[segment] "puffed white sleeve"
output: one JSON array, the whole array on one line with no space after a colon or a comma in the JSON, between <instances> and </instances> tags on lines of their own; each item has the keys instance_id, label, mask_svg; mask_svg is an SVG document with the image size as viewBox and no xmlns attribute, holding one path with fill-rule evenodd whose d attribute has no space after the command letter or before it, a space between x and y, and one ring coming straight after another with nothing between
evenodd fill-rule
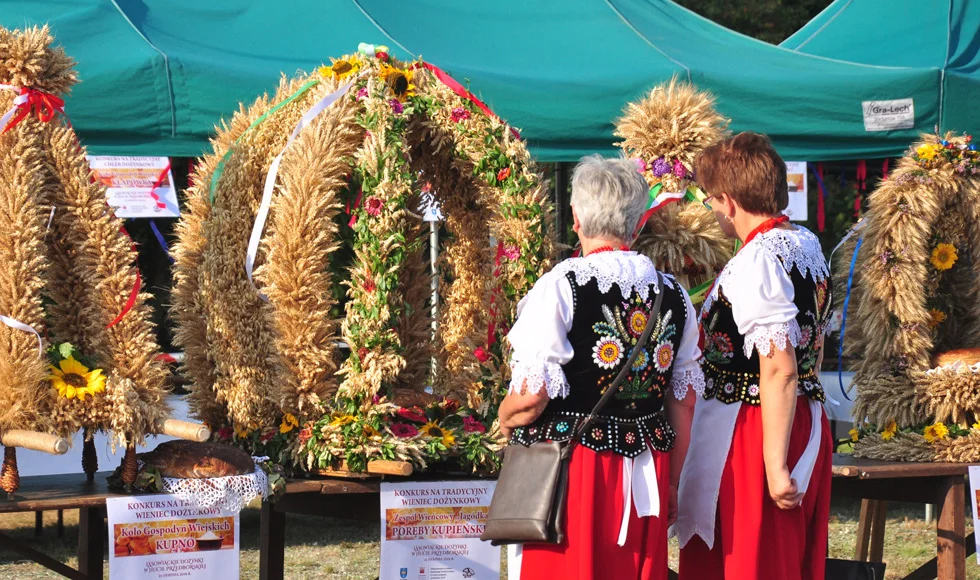
<instances>
[{"instance_id":1,"label":"puffed white sleeve","mask_svg":"<svg viewBox=\"0 0 980 580\"><path fill-rule=\"evenodd\" d=\"M734 321L744 338L744 349L746 357L751 357L753 349L758 351L761 356L770 356L773 346L781 350L798 346L802 341L801 329L796 319L799 311L794 303L795 291L790 277L776 255L758 244L743 249L738 266L737 276L732 276L733 287L723 289L731 303Z\"/></svg>"},{"instance_id":2,"label":"puffed white sleeve","mask_svg":"<svg viewBox=\"0 0 980 580\"><path fill-rule=\"evenodd\" d=\"M549 398L563 398L569 395L569 387L562 366L573 358L574 352L567 335L571 328L574 311L574 297L570 283L566 277L553 271L540 278L518 305L518 318L507 335L513 350L510 364L512 372L510 392L535 394L546 388Z\"/></svg>"},{"instance_id":3,"label":"puffed white sleeve","mask_svg":"<svg viewBox=\"0 0 980 580\"><path fill-rule=\"evenodd\" d=\"M699 361L702 352L698 346L699 334L697 315L687 292L681 288L681 293L683 297L686 310L686 319L671 379L672 392L677 400L682 400L687 396L689 389L693 388L699 397L704 394L705 381Z\"/></svg>"}]
</instances>

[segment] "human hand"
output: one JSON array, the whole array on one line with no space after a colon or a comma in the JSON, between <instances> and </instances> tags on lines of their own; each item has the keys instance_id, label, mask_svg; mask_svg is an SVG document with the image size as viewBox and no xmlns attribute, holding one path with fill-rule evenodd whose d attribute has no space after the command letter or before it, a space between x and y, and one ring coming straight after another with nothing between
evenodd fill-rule
<instances>
[{"instance_id":1,"label":"human hand","mask_svg":"<svg viewBox=\"0 0 980 580\"><path fill-rule=\"evenodd\" d=\"M775 474L767 475L769 492L771 498L780 509L788 510L796 508L800 506L802 502L803 494L799 492L796 480L791 478L788 469L784 469Z\"/></svg>"},{"instance_id":2,"label":"human hand","mask_svg":"<svg viewBox=\"0 0 980 580\"><path fill-rule=\"evenodd\" d=\"M667 519L668 527L673 525L677 521L678 503L678 490L676 484L670 484L669 488L668 507L668 515Z\"/></svg>"},{"instance_id":3,"label":"human hand","mask_svg":"<svg viewBox=\"0 0 980 580\"><path fill-rule=\"evenodd\" d=\"M512 428L506 426L501 423L499 428L501 433L506 441L510 440L513 430Z\"/></svg>"}]
</instances>

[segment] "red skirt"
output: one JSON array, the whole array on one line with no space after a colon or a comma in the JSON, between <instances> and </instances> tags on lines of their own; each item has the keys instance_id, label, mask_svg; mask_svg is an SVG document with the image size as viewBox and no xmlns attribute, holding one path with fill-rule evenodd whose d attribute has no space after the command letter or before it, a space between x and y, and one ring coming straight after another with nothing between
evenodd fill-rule
<instances>
[{"instance_id":1,"label":"red skirt","mask_svg":"<svg viewBox=\"0 0 980 580\"><path fill-rule=\"evenodd\" d=\"M667 517L670 474L669 455L653 451L661 503L661 516L639 518L631 501L626 544L621 547L617 544L623 515L623 464L626 458L610 452L597 453L580 445L573 451L569 467L566 539L562 545L538 544L524 544L520 580L552 579L573 580L607 579L628 580L666 580L668 566L667 543Z\"/></svg>"},{"instance_id":2,"label":"red skirt","mask_svg":"<svg viewBox=\"0 0 980 580\"><path fill-rule=\"evenodd\" d=\"M801 509L780 510L769 496L763 456L763 429L761 407L743 404L736 421L731 447L720 485L714 546L711 551L697 535L680 551L680 580L824 580L831 484L832 443L828 420L823 416L821 447ZM797 463L807 444L812 426L807 397L799 396L792 428L788 455L790 470Z\"/></svg>"}]
</instances>

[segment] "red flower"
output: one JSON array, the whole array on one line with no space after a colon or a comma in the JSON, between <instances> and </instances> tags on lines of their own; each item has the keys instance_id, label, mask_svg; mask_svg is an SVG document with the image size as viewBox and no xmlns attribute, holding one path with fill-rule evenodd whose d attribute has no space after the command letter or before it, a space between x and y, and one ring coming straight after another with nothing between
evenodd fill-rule
<instances>
[{"instance_id":1,"label":"red flower","mask_svg":"<svg viewBox=\"0 0 980 580\"><path fill-rule=\"evenodd\" d=\"M472 352L480 362L483 363L487 362L491 356L487 352L483 347L478 347Z\"/></svg>"},{"instance_id":2,"label":"red flower","mask_svg":"<svg viewBox=\"0 0 980 580\"><path fill-rule=\"evenodd\" d=\"M375 217L379 216L384 205L384 202L380 199L376 197L372 196L366 202L365 207L368 214Z\"/></svg>"},{"instance_id":3,"label":"red flower","mask_svg":"<svg viewBox=\"0 0 980 580\"><path fill-rule=\"evenodd\" d=\"M508 166L507 168L502 169L498 172L497 177L497 181L503 181L507 179L511 174L511 170Z\"/></svg>"},{"instance_id":4,"label":"red flower","mask_svg":"<svg viewBox=\"0 0 980 580\"><path fill-rule=\"evenodd\" d=\"M447 414L452 414L459 410L460 406L459 401L447 398L445 398L443 404Z\"/></svg>"},{"instance_id":5,"label":"red flower","mask_svg":"<svg viewBox=\"0 0 980 580\"><path fill-rule=\"evenodd\" d=\"M404 107L401 102L397 99L390 99L389 102L393 112L396 114L400 114L404 111Z\"/></svg>"},{"instance_id":6,"label":"red flower","mask_svg":"<svg viewBox=\"0 0 980 580\"><path fill-rule=\"evenodd\" d=\"M366 356L367 356L369 352L367 348L362 347L358 349L358 354L359 358L363 361Z\"/></svg>"},{"instance_id":7,"label":"red flower","mask_svg":"<svg viewBox=\"0 0 980 580\"><path fill-rule=\"evenodd\" d=\"M302 444L309 440L313 436L312 426L308 423L299 433L298 438L300 443Z\"/></svg>"},{"instance_id":8,"label":"red flower","mask_svg":"<svg viewBox=\"0 0 980 580\"><path fill-rule=\"evenodd\" d=\"M418 434L418 430L415 426L403 423L395 423L391 425L391 430L394 435L400 438L408 438L416 436Z\"/></svg>"},{"instance_id":9,"label":"red flower","mask_svg":"<svg viewBox=\"0 0 980 580\"><path fill-rule=\"evenodd\" d=\"M470 118L470 113L465 108L461 107L457 107L452 110L451 115L451 120L457 123Z\"/></svg>"},{"instance_id":10,"label":"red flower","mask_svg":"<svg viewBox=\"0 0 980 580\"><path fill-rule=\"evenodd\" d=\"M388 53L383 51L380 51L376 52L375 57L382 61L387 62L390 58Z\"/></svg>"},{"instance_id":11,"label":"red flower","mask_svg":"<svg viewBox=\"0 0 980 580\"><path fill-rule=\"evenodd\" d=\"M486 433L486 428L484 424L471 416L468 416L463 418L463 429L464 433Z\"/></svg>"},{"instance_id":12,"label":"red flower","mask_svg":"<svg viewBox=\"0 0 980 580\"><path fill-rule=\"evenodd\" d=\"M504 249L503 254L507 259L512 261L517 260L520 256L520 251L519 247L515 246L506 246Z\"/></svg>"},{"instance_id":13,"label":"red flower","mask_svg":"<svg viewBox=\"0 0 980 580\"><path fill-rule=\"evenodd\" d=\"M369 293L374 292L376 285L372 278L367 278L364 283L364 290Z\"/></svg>"},{"instance_id":14,"label":"red flower","mask_svg":"<svg viewBox=\"0 0 980 580\"><path fill-rule=\"evenodd\" d=\"M270 431L268 432L263 434L260 438L260 442L265 443L266 443L272 440L275 436L275 431Z\"/></svg>"},{"instance_id":15,"label":"red flower","mask_svg":"<svg viewBox=\"0 0 980 580\"><path fill-rule=\"evenodd\" d=\"M402 408L397 411L397 415L403 419L413 422L423 424L428 422L427 418L420 412L413 410Z\"/></svg>"},{"instance_id":16,"label":"red flower","mask_svg":"<svg viewBox=\"0 0 980 580\"><path fill-rule=\"evenodd\" d=\"M230 440L235 432L232 427L228 426L221 429L216 434L219 440Z\"/></svg>"}]
</instances>

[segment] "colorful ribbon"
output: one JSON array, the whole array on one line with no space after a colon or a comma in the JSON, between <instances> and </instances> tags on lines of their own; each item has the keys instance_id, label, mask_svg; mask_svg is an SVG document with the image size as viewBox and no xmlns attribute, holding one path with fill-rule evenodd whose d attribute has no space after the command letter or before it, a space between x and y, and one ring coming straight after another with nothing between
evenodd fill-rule
<instances>
[{"instance_id":1,"label":"colorful ribbon","mask_svg":"<svg viewBox=\"0 0 980 580\"><path fill-rule=\"evenodd\" d=\"M0 322L11 328L34 334L38 342L38 346L39 356L43 357L44 352L42 339L38 331L29 325L13 318L2 315L0 315Z\"/></svg>"},{"instance_id":2,"label":"colorful ribbon","mask_svg":"<svg viewBox=\"0 0 980 580\"><path fill-rule=\"evenodd\" d=\"M498 310L496 304L498 295L500 291L499 286L495 286L491 293L489 310L488 341L487 339L488 348L496 342L496 323ZM499 278L501 271L502 258L505 254L505 249L503 241L498 241L493 275L495 281Z\"/></svg>"},{"instance_id":3,"label":"colorful ribbon","mask_svg":"<svg viewBox=\"0 0 980 580\"><path fill-rule=\"evenodd\" d=\"M812 164L808 164L811 170L816 178L820 192L817 202L817 225L819 233L825 231L825 200L827 193L823 178L823 164L819 163L815 166Z\"/></svg>"},{"instance_id":4,"label":"colorful ribbon","mask_svg":"<svg viewBox=\"0 0 980 580\"><path fill-rule=\"evenodd\" d=\"M305 113L295 127L283 148L272 162L265 181L263 193L248 244L245 262L245 269L248 280L252 286L258 293L261 299L267 302L268 298L265 294L258 290L253 279L254 264L270 208L279 168L285 153L304 128L310 124L317 116L345 95L360 77L359 75L335 91L323 97Z\"/></svg>"},{"instance_id":5,"label":"colorful ribbon","mask_svg":"<svg viewBox=\"0 0 980 580\"><path fill-rule=\"evenodd\" d=\"M495 119L504 124L507 124L498 116L484 103L442 69L430 63L423 62L414 64L416 68L420 66L431 72L446 86L459 96L470 101L488 116ZM511 126L510 131L516 139L521 139L519 132Z\"/></svg>"},{"instance_id":6,"label":"colorful ribbon","mask_svg":"<svg viewBox=\"0 0 980 580\"><path fill-rule=\"evenodd\" d=\"M856 173L856 178L857 180L854 207L854 215L855 219L861 218L862 202L863 197L866 190L867 165L865 160L859 160L857 164Z\"/></svg>"},{"instance_id":7,"label":"colorful ribbon","mask_svg":"<svg viewBox=\"0 0 980 580\"><path fill-rule=\"evenodd\" d=\"M135 282L130 294L120 313L106 327L107 329L111 328L120 322L133 308L137 302L142 283L141 275L138 264L134 267L135 273ZM134 242L132 242L132 238L128 233L124 227L120 227L120 231L131 241L131 251L138 256L138 251Z\"/></svg>"},{"instance_id":8,"label":"colorful ribbon","mask_svg":"<svg viewBox=\"0 0 980 580\"><path fill-rule=\"evenodd\" d=\"M854 274L857 259L860 248L863 242L863 235L857 240L850 264L846 287L845 297L843 305L843 313L838 348L838 370L839 386L842 394L849 402L851 400L846 391L843 384L843 363L844 341L848 308L853 284Z\"/></svg>"},{"instance_id":9,"label":"colorful ribbon","mask_svg":"<svg viewBox=\"0 0 980 580\"><path fill-rule=\"evenodd\" d=\"M225 153L216 166L210 181L210 201L213 205L216 197L217 187L223 172L226 163L232 155L235 145L252 129L268 118L277 111L283 108L297 99L319 83L320 79L313 79L302 86L295 92L280 103L273 107L250 124L234 142L232 146Z\"/></svg>"},{"instance_id":10,"label":"colorful ribbon","mask_svg":"<svg viewBox=\"0 0 980 580\"><path fill-rule=\"evenodd\" d=\"M0 119L0 125L3 129L0 134L6 133L33 112L41 122L49 122L59 113L64 114L64 100L52 94L25 87L21 88L10 85L0 84L0 89L18 91L18 96L14 99L12 108L5 113Z\"/></svg>"}]
</instances>

